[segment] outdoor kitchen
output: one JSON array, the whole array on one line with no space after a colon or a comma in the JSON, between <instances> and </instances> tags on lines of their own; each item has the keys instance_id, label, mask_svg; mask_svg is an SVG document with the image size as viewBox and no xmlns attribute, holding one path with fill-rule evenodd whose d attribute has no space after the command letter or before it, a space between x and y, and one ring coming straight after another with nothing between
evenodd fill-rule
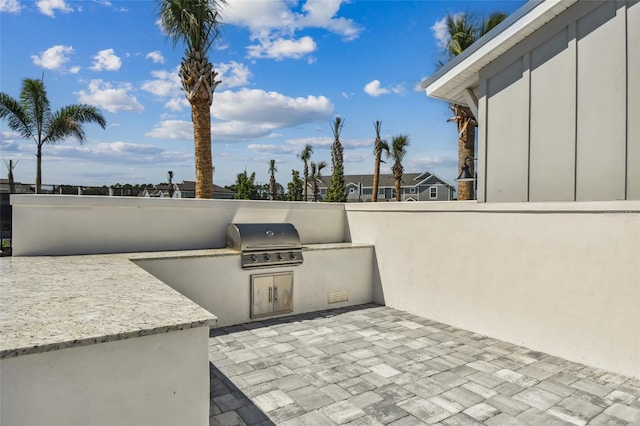
<instances>
[{"instance_id":1,"label":"outdoor kitchen","mask_svg":"<svg viewBox=\"0 0 640 426\"><path fill-rule=\"evenodd\" d=\"M2 329L0 334L1 414L3 424L115 424L119 423L206 424L210 414L210 331L240 324L245 331L295 315L355 306L357 326L366 328L366 322L358 321L357 307L372 302L453 326L607 371L617 377L639 377L638 264L634 258L638 235L638 202L472 204L462 203L405 203L393 205L182 200L109 199L92 197L17 196L12 199L14 214L14 256L0 260L2 280ZM360 331L367 340L377 338L364 328ZM396 374L391 369L379 367L380 374Z\"/></svg>"}]
</instances>

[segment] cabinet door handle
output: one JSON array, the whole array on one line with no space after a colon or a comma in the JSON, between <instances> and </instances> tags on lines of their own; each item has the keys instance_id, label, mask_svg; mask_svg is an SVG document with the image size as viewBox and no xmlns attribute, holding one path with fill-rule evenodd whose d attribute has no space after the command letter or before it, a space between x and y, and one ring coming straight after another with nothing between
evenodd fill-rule
<instances>
[{"instance_id":1,"label":"cabinet door handle","mask_svg":"<svg viewBox=\"0 0 640 426\"><path fill-rule=\"evenodd\" d=\"M268 301L271 302L272 302L272 287L269 287L268 296Z\"/></svg>"},{"instance_id":2,"label":"cabinet door handle","mask_svg":"<svg viewBox=\"0 0 640 426\"><path fill-rule=\"evenodd\" d=\"M278 295L277 290L278 290L277 286L274 286L274 301L277 301L278 299Z\"/></svg>"}]
</instances>

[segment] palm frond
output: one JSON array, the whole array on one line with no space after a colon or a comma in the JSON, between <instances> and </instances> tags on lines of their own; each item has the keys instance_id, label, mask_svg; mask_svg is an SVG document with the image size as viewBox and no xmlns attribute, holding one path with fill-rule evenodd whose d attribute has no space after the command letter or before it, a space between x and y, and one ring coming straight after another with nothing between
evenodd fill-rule
<instances>
[{"instance_id":1,"label":"palm frond","mask_svg":"<svg viewBox=\"0 0 640 426\"><path fill-rule=\"evenodd\" d=\"M33 126L26 111L22 106L19 101L4 93L0 93L0 119L6 118L8 122L8 127L12 130L18 132L20 136L26 139L35 139Z\"/></svg>"},{"instance_id":2,"label":"palm frond","mask_svg":"<svg viewBox=\"0 0 640 426\"><path fill-rule=\"evenodd\" d=\"M206 52L220 33L219 29L221 22L220 8L227 2L223 0L160 0L160 19L162 27L168 37L172 39L174 46L181 42L185 43L188 51L197 52Z\"/></svg>"}]
</instances>

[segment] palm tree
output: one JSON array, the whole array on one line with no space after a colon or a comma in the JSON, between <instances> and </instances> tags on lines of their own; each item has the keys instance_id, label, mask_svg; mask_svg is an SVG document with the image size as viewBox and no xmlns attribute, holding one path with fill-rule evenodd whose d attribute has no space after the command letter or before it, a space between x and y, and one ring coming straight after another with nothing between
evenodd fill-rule
<instances>
[{"instance_id":1,"label":"palm tree","mask_svg":"<svg viewBox=\"0 0 640 426\"><path fill-rule=\"evenodd\" d=\"M270 193L271 200L275 200L276 198L276 187L275 172L277 172L277 169L275 165L275 159L271 159L270 162L269 170L268 170L270 174L269 193Z\"/></svg>"},{"instance_id":2,"label":"palm tree","mask_svg":"<svg viewBox=\"0 0 640 426\"><path fill-rule=\"evenodd\" d=\"M170 171L167 172L168 183L168 187L169 197L172 198L174 193L173 182L174 172L170 170Z\"/></svg>"},{"instance_id":3,"label":"palm tree","mask_svg":"<svg viewBox=\"0 0 640 426\"><path fill-rule=\"evenodd\" d=\"M404 168L401 164L406 154L406 148L409 144L408 136L405 135L393 136L390 152L388 150L387 156L393 160L392 172L395 180L395 185L396 201L401 201L401 182Z\"/></svg>"},{"instance_id":4,"label":"palm tree","mask_svg":"<svg viewBox=\"0 0 640 426\"><path fill-rule=\"evenodd\" d=\"M339 139L344 123L344 119L337 116L331 125L331 129L334 136L334 140L331 151L332 163L332 175L330 185L327 191L327 195L326 200L336 202L346 202L346 191L344 179L343 149Z\"/></svg>"},{"instance_id":5,"label":"palm tree","mask_svg":"<svg viewBox=\"0 0 640 426\"><path fill-rule=\"evenodd\" d=\"M4 160L6 166L8 171L8 178L9 190L10 194L15 192L15 187L14 176L13 172L15 168L17 165L18 161L17 160L14 164L13 160Z\"/></svg>"},{"instance_id":6,"label":"palm tree","mask_svg":"<svg viewBox=\"0 0 640 426\"><path fill-rule=\"evenodd\" d=\"M308 162L312 153L313 153L313 149L311 145L306 144L301 154L297 156L302 160L304 165L303 174L304 178L303 197L304 201L308 201L307 190L309 178L309 171Z\"/></svg>"},{"instance_id":7,"label":"palm tree","mask_svg":"<svg viewBox=\"0 0 640 426\"><path fill-rule=\"evenodd\" d=\"M380 138L381 125L381 121L375 121L374 125L376 136L374 147L374 155L375 159L374 168L373 182L372 195L371 202L377 202L377 198L379 185L380 163L384 162L381 158L383 152L389 153L389 146L387 141Z\"/></svg>"},{"instance_id":8,"label":"palm tree","mask_svg":"<svg viewBox=\"0 0 640 426\"><path fill-rule=\"evenodd\" d=\"M23 79L20 95L20 100L16 100L4 92L0 93L0 118L7 118L9 129L18 132L24 139L32 139L36 144L37 148L36 193L40 193L42 178L41 165L43 145L60 142L73 135L82 144L86 139L83 123L96 123L104 129L106 125L106 120L100 111L92 106L81 104L74 104L63 107L56 111L52 111L43 81L32 79Z\"/></svg>"},{"instance_id":9,"label":"palm tree","mask_svg":"<svg viewBox=\"0 0 640 426\"><path fill-rule=\"evenodd\" d=\"M318 198L319 189L318 184L321 180L322 176L321 172L327 165L326 161L321 161L317 164L311 161L311 176L310 176L312 184L312 201L317 202Z\"/></svg>"},{"instance_id":10,"label":"palm tree","mask_svg":"<svg viewBox=\"0 0 640 426\"><path fill-rule=\"evenodd\" d=\"M479 24L466 14L450 15L446 17L447 30L450 38L447 48L448 55L453 58L461 53L482 36L505 19L506 15L502 13L494 13L486 20ZM471 111L467 106L455 104L449 104L454 116L450 121L457 122L458 140L458 170L462 170L467 158L475 158L475 129L477 122ZM459 181L458 186L458 200L474 200L474 181ZM475 175L474 165L472 160L469 165L470 175Z\"/></svg>"},{"instance_id":11,"label":"palm tree","mask_svg":"<svg viewBox=\"0 0 640 426\"><path fill-rule=\"evenodd\" d=\"M168 36L173 40L174 46L180 41L186 45L186 51L181 64L179 73L185 95L192 107L192 116L194 135L196 181L196 198L213 198L213 167L211 149L211 125L210 110L214 91L221 82L216 80L218 73L213 70L213 65L208 61L207 52L214 40L218 37L221 21L219 9L226 0L160 0L160 19L162 27Z\"/></svg>"}]
</instances>

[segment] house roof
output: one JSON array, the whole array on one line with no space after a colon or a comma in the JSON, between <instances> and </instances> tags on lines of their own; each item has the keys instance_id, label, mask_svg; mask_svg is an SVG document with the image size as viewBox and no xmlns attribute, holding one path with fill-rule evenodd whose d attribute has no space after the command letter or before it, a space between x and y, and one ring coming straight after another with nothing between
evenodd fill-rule
<instances>
[{"instance_id":1,"label":"house roof","mask_svg":"<svg viewBox=\"0 0 640 426\"><path fill-rule=\"evenodd\" d=\"M195 181L184 181L181 183L177 184L178 188L182 191L195 191ZM235 194L235 192L223 187L213 184L214 192L223 193L230 193Z\"/></svg>"},{"instance_id":2,"label":"house roof","mask_svg":"<svg viewBox=\"0 0 640 426\"><path fill-rule=\"evenodd\" d=\"M433 173L426 171L428 172L416 173L404 173L402 177L402 186L408 187L412 186L416 186L426 181L431 180L445 185L452 188L455 188L445 180ZM364 187L373 187L373 174L367 175L344 175L345 186L352 184L356 185L360 184ZM395 187L395 180L392 174L380 174L379 179L379 187ZM329 187L331 180L331 176L323 176L319 185L321 187Z\"/></svg>"},{"instance_id":3,"label":"house roof","mask_svg":"<svg viewBox=\"0 0 640 426\"><path fill-rule=\"evenodd\" d=\"M578 1L579 0L530 0L488 33L479 39L463 52L422 82L421 86L428 96L467 106L473 107L473 99L466 89L472 89L476 98L479 81L479 71L490 63Z\"/></svg>"}]
</instances>

